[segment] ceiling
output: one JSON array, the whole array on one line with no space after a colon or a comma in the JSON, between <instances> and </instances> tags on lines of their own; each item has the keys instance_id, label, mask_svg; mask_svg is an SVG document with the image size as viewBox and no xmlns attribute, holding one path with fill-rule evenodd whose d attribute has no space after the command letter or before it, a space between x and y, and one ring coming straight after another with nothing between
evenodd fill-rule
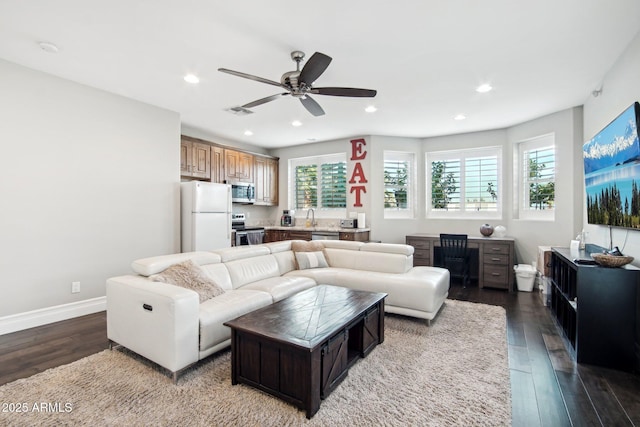
<instances>
[{"instance_id":1,"label":"ceiling","mask_svg":"<svg viewBox=\"0 0 640 427\"><path fill-rule=\"evenodd\" d=\"M269 148L362 135L386 135L420 137L453 134L506 127L584 103L639 30L640 8L639 0L543 0L524 2L509 0L408 0L395 2L372 0L285 1L147 0L1 0L0 5L0 58L25 66L181 113L182 124L222 138ZM218 72L221 66L277 81L284 72L296 69L289 52L302 49L309 57L317 50L334 58L326 72L316 80L315 86L346 86L378 90L375 99L314 96L327 115L313 117L291 96L253 108L254 114L239 117L224 110L283 91L279 88ZM58 53L48 53L38 46L43 41L57 45ZM201 83L194 85L182 80L186 73L198 74ZM484 95L474 90L479 84L490 83L494 89ZM373 103L379 110L366 114L364 108ZM466 120L453 120L457 114L465 114ZM292 120L302 121L302 126L292 127ZM244 135L245 130L252 130L253 136Z\"/></svg>"}]
</instances>

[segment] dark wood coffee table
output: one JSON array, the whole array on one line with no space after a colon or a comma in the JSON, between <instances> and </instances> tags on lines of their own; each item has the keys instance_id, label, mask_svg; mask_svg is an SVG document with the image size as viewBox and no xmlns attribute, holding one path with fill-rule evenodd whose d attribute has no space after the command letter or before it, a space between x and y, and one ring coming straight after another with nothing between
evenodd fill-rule
<instances>
[{"instance_id":1,"label":"dark wood coffee table","mask_svg":"<svg viewBox=\"0 0 640 427\"><path fill-rule=\"evenodd\" d=\"M379 343L384 342L384 303L385 293L375 293L325 285L318 285L267 307L257 310L225 323L232 331L232 384L244 383L264 391L306 410L306 418L311 418L319 409L321 399L325 398L346 377L349 367L360 358L366 356Z\"/></svg>"}]
</instances>

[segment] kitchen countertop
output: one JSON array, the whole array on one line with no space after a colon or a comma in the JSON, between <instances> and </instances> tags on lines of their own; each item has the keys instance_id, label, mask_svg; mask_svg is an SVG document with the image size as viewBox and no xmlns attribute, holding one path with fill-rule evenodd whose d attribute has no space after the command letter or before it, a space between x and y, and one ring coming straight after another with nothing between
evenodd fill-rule
<instances>
[{"instance_id":1,"label":"kitchen countertop","mask_svg":"<svg viewBox=\"0 0 640 427\"><path fill-rule=\"evenodd\" d=\"M338 227L318 226L314 227L298 226L265 226L265 230L284 230L303 231L307 231L338 232L353 233L366 232L370 231L370 228L344 228Z\"/></svg>"}]
</instances>

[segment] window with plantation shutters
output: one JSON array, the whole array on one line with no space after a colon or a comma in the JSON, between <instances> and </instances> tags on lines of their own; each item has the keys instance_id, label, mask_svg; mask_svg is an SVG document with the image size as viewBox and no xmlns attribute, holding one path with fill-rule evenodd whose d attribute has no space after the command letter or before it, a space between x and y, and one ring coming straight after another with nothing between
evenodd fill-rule
<instances>
[{"instance_id":1,"label":"window with plantation shutters","mask_svg":"<svg viewBox=\"0 0 640 427\"><path fill-rule=\"evenodd\" d=\"M346 174L346 161L340 162L324 163L320 165L321 171L321 186L320 190L321 198L321 208L346 208L346 189L347 185Z\"/></svg>"},{"instance_id":2,"label":"window with plantation shutters","mask_svg":"<svg viewBox=\"0 0 640 427\"><path fill-rule=\"evenodd\" d=\"M480 157L472 157L465 160L465 210L470 211L484 211L497 212L498 179L498 161L497 156L482 156Z\"/></svg>"},{"instance_id":3,"label":"window with plantation shutters","mask_svg":"<svg viewBox=\"0 0 640 427\"><path fill-rule=\"evenodd\" d=\"M335 215L342 215L346 210L347 187L346 164L346 154L327 155L316 157L290 159L290 192L292 196L292 209L302 210L313 209L330 211ZM337 213L336 210L343 210Z\"/></svg>"},{"instance_id":4,"label":"window with plantation shutters","mask_svg":"<svg viewBox=\"0 0 640 427\"><path fill-rule=\"evenodd\" d=\"M383 172L384 186L384 218L413 218L415 201L414 188L415 177L414 154L407 152L384 151L384 168Z\"/></svg>"},{"instance_id":5,"label":"window with plantation shutters","mask_svg":"<svg viewBox=\"0 0 640 427\"><path fill-rule=\"evenodd\" d=\"M518 179L519 219L553 219L555 206L555 136L551 134L518 143Z\"/></svg>"},{"instance_id":6,"label":"window with plantation shutters","mask_svg":"<svg viewBox=\"0 0 640 427\"><path fill-rule=\"evenodd\" d=\"M317 190L318 186L317 173L317 165L313 164L295 166L295 189L294 194L295 200L294 209L300 209L317 208Z\"/></svg>"},{"instance_id":7,"label":"window with plantation shutters","mask_svg":"<svg viewBox=\"0 0 640 427\"><path fill-rule=\"evenodd\" d=\"M479 149L432 152L426 154L427 187L427 216L437 218L456 218L477 217L497 219L501 217L501 186L501 147L487 147Z\"/></svg>"}]
</instances>

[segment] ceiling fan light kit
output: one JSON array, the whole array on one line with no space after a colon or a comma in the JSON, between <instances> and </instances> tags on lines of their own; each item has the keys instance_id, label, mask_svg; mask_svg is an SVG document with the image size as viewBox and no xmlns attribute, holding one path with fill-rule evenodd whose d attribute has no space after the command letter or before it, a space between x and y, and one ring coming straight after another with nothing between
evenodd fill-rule
<instances>
[{"instance_id":1,"label":"ceiling fan light kit","mask_svg":"<svg viewBox=\"0 0 640 427\"><path fill-rule=\"evenodd\" d=\"M256 100L243 105L238 108L249 109L267 103L288 95L298 98L307 111L315 116L321 116L325 114L324 109L308 94L347 97L376 97L377 90L342 87L324 87L314 88L313 84L324 72L332 61L331 57L319 52L315 52L300 70L300 65L306 55L301 51L293 51L290 56L296 64L296 70L287 72L282 75L279 83L272 80L220 67L218 71L278 87L287 91Z\"/></svg>"}]
</instances>

